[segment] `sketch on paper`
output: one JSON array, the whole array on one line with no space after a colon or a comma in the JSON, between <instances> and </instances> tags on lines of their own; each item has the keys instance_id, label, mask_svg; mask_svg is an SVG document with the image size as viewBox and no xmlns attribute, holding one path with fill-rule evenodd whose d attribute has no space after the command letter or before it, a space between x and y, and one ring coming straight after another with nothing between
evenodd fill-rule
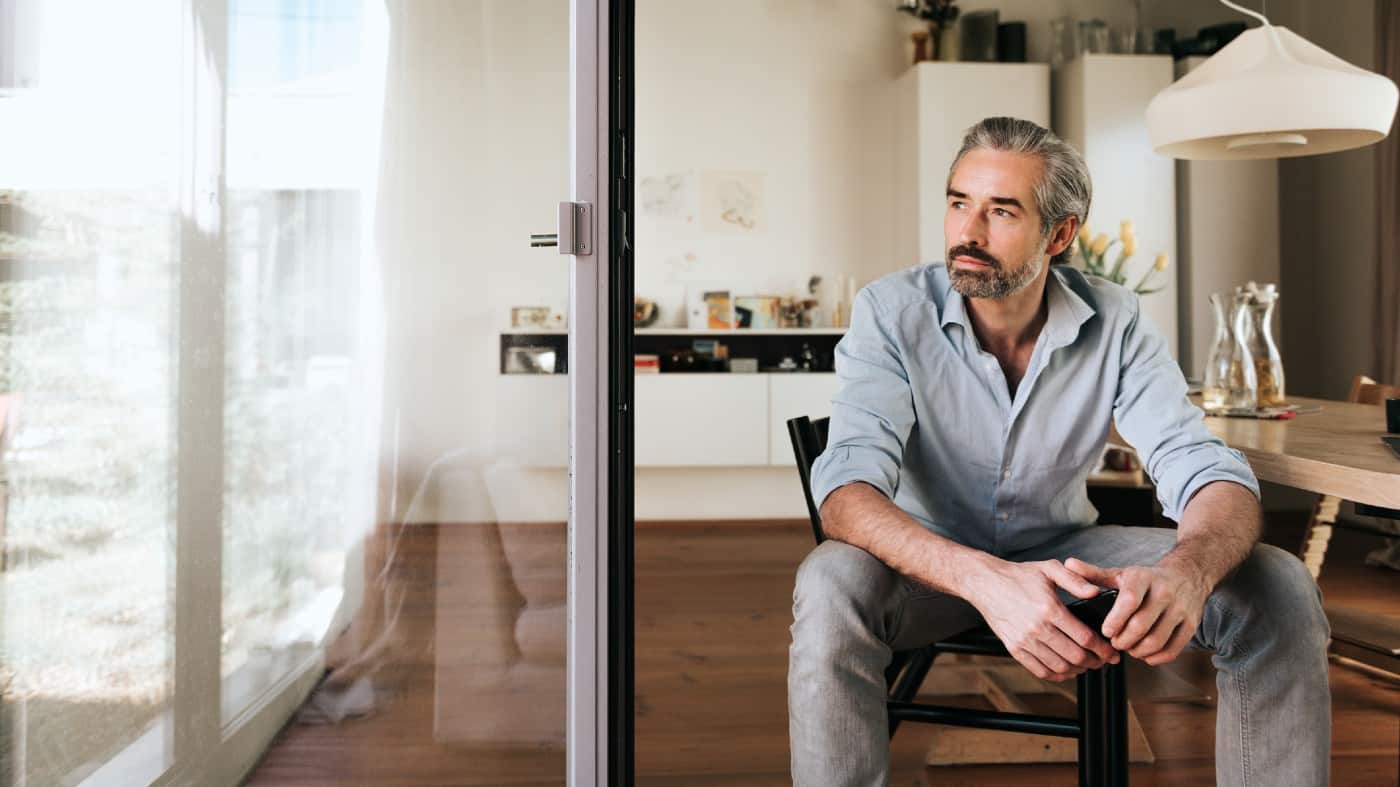
<instances>
[{"instance_id":1,"label":"sketch on paper","mask_svg":"<svg viewBox=\"0 0 1400 787\"><path fill-rule=\"evenodd\" d=\"M704 172L701 178L701 200L702 226L706 232L748 232L764 229L764 173L748 171L731 171L727 172Z\"/></svg>"},{"instance_id":2,"label":"sketch on paper","mask_svg":"<svg viewBox=\"0 0 1400 787\"><path fill-rule=\"evenodd\" d=\"M641 177L639 188L641 201L641 211L643 215L676 218L686 212L692 178L689 174L673 173L671 174Z\"/></svg>"}]
</instances>

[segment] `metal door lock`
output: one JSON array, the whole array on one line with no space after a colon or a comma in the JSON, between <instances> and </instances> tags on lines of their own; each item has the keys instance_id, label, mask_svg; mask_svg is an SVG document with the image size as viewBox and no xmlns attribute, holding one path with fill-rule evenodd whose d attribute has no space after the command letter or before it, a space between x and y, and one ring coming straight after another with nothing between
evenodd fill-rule
<instances>
[{"instance_id":1,"label":"metal door lock","mask_svg":"<svg viewBox=\"0 0 1400 787\"><path fill-rule=\"evenodd\" d=\"M550 234L531 234L530 239L530 247L543 247L558 246L561 255L588 255L592 253L593 216L592 205L588 203L562 202L559 204L558 221L558 232Z\"/></svg>"}]
</instances>

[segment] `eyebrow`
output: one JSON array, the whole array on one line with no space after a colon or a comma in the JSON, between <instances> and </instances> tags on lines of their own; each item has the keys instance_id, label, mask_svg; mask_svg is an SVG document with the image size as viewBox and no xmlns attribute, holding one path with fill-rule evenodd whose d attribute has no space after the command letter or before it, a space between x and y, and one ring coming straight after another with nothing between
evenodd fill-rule
<instances>
[{"instance_id":1,"label":"eyebrow","mask_svg":"<svg viewBox=\"0 0 1400 787\"><path fill-rule=\"evenodd\" d=\"M1013 206L1023 211L1025 210L1024 206L1018 199L1011 197L1000 197L994 196L989 199L993 204L1002 205ZM968 195L954 189L949 188L947 191L947 196L962 199L967 199Z\"/></svg>"}]
</instances>

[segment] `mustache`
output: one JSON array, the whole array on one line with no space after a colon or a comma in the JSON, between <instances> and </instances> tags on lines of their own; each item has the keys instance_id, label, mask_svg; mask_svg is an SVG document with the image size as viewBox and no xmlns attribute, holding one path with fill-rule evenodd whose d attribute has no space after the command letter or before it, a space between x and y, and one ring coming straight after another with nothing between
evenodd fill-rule
<instances>
[{"instance_id":1,"label":"mustache","mask_svg":"<svg viewBox=\"0 0 1400 787\"><path fill-rule=\"evenodd\" d=\"M965 245L958 245L948 250L948 259L951 260L956 257L963 256L973 258L991 265L998 271L1003 267L1000 261L988 253L977 247Z\"/></svg>"}]
</instances>

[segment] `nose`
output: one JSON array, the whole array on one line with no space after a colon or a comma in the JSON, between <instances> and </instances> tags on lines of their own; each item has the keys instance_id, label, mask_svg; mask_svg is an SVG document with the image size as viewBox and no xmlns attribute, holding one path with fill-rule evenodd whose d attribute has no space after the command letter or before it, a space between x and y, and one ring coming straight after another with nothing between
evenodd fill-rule
<instances>
[{"instance_id":1,"label":"nose","mask_svg":"<svg viewBox=\"0 0 1400 787\"><path fill-rule=\"evenodd\" d=\"M985 219L979 211L969 211L961 225L957 239L959 244L984 248L987 244L987 225Z\"/></svg>"}]
</instances>

